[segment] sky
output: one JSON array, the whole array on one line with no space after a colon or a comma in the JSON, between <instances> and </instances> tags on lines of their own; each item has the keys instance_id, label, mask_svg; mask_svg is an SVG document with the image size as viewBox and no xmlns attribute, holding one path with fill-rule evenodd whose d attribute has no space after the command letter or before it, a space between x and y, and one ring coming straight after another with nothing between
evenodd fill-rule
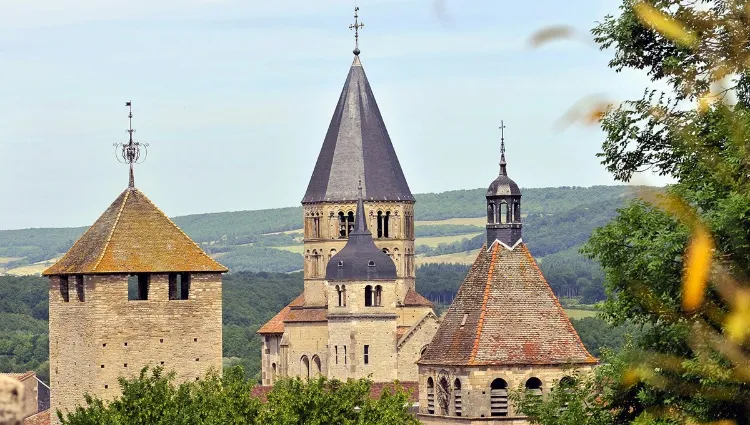
<instances>
[{"instance_id":1,"label":"sky","mask_svg":"<svg viewBox=\"0 0 750 425\"><path fill-rule=\"evenodd\" d=\"M114 143L127 142L127 100L133 101L135 140L149 144L148 158L135 169L136 186L169 215L299 206L353 57L353 0L166 0L0 0L0 229L90 225L127 186L127 166L116 162ZM636 98L650 85L647 77L635 71L617 73L607 67L612 51L600 51L590 39L589 30L606 15L617 13L618 0L538 0L531 2L499 0L358 0L363 28L360 35L361 59L411 190L418 193L485 187L498 173L500 120L504 120L509 175L522 187L590 186L615 183L596 157L604 136L597 127L561 124L567 111L583 97L594 95L613 100ZM579 40L558 40L534 49L528 41L537 30L565 24L579 31ZM665 180L649 175L640 182L663 184Z\"/></svg>"}]
</instances>

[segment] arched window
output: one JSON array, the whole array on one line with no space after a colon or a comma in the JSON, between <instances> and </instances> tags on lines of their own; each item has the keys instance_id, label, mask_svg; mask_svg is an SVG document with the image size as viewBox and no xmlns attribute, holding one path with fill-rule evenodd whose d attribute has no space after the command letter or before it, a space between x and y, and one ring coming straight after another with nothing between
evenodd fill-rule
<instances>
[{"instance_id":1,"label":"arched window","mask_svg":"<svg viewBox=\"0 0 750 425\"><path fill-rule=\"evenodd\" d=\"M496 223L496 215L495 206L494 202L489 202L487 206L487 219L488 223Z\"/></svg>"},{"instance_id":2,"label":"arched window","mask_svg":"<svg viewBox=\"0 0 750 425\"><path fill-rule=\"evenodd\" d=\"M322 370L321 366L321 362L320 358L316 355L314 355L312 359L313 363L313 370L314 376L318 377L317 376L321 375L321 370Z\"/></svg>"},{"instance_id":3,"label":"arched window","mask_svg":"<svg viewBox=\"0 0 750 425\"><path fill-rule=\"evenodd\" d=\"M383 237L383 212L378 210L377 215L377 238L379 238Z\"/></svg>"},{"instance_id":4,"label":"arched window","mask_svg":"<svg viewBox=\"0 0 750 425\"><path fill-rule=\"evenodd\" d=\"M308 379L309 381L310 375L310 363L308 357L304 354L301 358L301 377L304 379Z\"/></svg>"},{"instance_id":5,"label":"arched window","mask_svg":"<svg viewBox=\"0 0 750 425\"><path fill-rule=\"evenodd\" d=\"M385 238L389 238L389 233L390 217L391 213L390 211L386 211L384 218L383 229L383 235Z\"/></svg>"},{"instance_id":6,"label":"arched window","mask_svg":"<svg viewBox=\"0 0 750 425\"><path fill-rule=\"evenodd\" d=\"M462 416L462 402L461 383L460 379L456 378L454 382L453 390L454 404L454 412L456 416Z\"/></svg>"},{"instance_id":7,"label":"arched window","mask_svg":"<svg viewBox=\"0 0 750 425\"><path fill-rule=\"evenodd\" d=\"M374 305L377 306L381 306L382 304L382 286L378 285L375 287L374 296Z\"/></svg>"},{"instance_id":8,"label":"arched window","mask_svg":"<svg viewBox=\"0 0 750 425\"><path fill-rule=\"evenodd\" d=\"M337 252L336 249L331 249L329 253L329 256L328 260L330 261L331 259L336 253Z\"/></svg>"},{"instance_id":9,"label":"arched window","mask_svg":"<svg viewBox=\"0 0 750 425\"><path fill-rule=\"evenodd\" d=\"M442 376L439 380L438 393L438 402L440 409L440 414L448 416L449 414L450 386L448 382L448 378L446 376Z\"/></svg>"},{"instance_id":10,"label":"arched window","mask_svg":"<svg viewBox=\"0 0 750 425\"><path fill-rule=\"evenodd\" d=\"M343 284L341 288L342 296L342 306L345 307L347 303L347 299L346 286L344 285Z\"/></svg>"},{"instance_id":11,"label":"arched window","mask_svg":"<svg viewBox=\"0 0 750 425\"><path fill-rule=\"evenodd\" d=\"M347 218L348 223L347 232L347 237L354 229L354 224L355 218L354 213L350 211ZM363 221L366 217L362 217Z\"/></svg>"},{"instance_id":12,"label":"arched window","mask_svg":"<svg viewBox=\"0 0 750 425\"><path fill-rule=\"evenodd\" d=\"M520 222L521 220L521 214L520 207L520 203L516 200L514 203L514 209L513 207L514 217L514 222Z\"/></svg>"},{"instance_id":13,"label":"arched window","mask_svg":"<svg viewBox=\"0 0 750 425\"><path fill-rule=\"evenodd\" d=\"M536 396L542 396L542 383L540 379L535 377L532 377L526 381L525 387L527 393Z\"/></svg>"},{"instance_id":14,"label":"arched window","mask_svg":"<svg viewBox=\"0 0 750 425\"><path fill-rule=\"evenodd\" d=\"M312 253L312 271L311 276L316 277L319 273L319 268L318 270L319 263L317 250L313 250Z\"/></svg>"},{"instance_id":15,"label":"arched window","mask_svg":"<svg viewBox=\"0 0 750 425\"><path fill-rule=\"evenodd\" d=\"M339 221L339 239L343 239L347 237L347 225L346 218L343 212L342 211L338 213Z\"/></svg>"},{"instance_id":16,"label":"arched window","mask_svg":"<svg viewBox=\"0 0 750 425\"><path fill-rule=\"evenodd\" d=\"M337 305L338 307L342 307L343 305L343 298L342 300L343 293L341 289L337 284L335 287L335 289L337 293Z\"/></svg>"},{"instance_id":17,"label":"arched window","mask_svg":"<svg viewBox=\"0 0 750 425\"><path fill-rule=\"evenodd\" d=\"M432 377L428 377L427 382L427 412L434 415L435 411L434 383Z\"/></svg>"},{"instance_id":18,"label":"arched window","mask_svg":"<svg viewBox=\"0 0 750 425\"><path fill-rule=\"evenodd\" d=\"M275 383L276 379L277 369L276 363L272 363L271 378L271 383Z\"/></svg>"},{"instance_id":19,"label":"arched window","mask_svg":"<svg viewBox=\"0 0 750 425\"><path fill-rule=\"evenodd\" d=\"M373 293L372 286L368 284L365 288L365 307L369 307L373 305Z\"/></svg>"},{"instance_id":20,"label":"arched window","mask_svg":"<svg viewBox=\"0 0 750 425\"><path fill-rule=\"evenodd\" d=\"M499 211L498 223L504 224L508 223L508 205L505 201L501 201Z\"/></svg>"},{"instance_id":21,"label":"arched window","mask_svg":"<svg viewBox=\"0 0 750 425\"><path fill-rule=\"evenodd\" d=\"M506 381L500 378L498 378L492 381L490 389L490 410L491 416L508 416L508 393Z\"/></svg>"}]
</instances>

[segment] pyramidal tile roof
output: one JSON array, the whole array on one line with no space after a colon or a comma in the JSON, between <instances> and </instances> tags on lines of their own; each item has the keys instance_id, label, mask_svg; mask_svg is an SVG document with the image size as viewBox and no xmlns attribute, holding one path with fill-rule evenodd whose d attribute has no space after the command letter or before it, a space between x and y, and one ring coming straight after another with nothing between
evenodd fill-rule
<instances>
[{"instance_id":1,"label":"pyramidal tile roof","mask_svg":"<svg viewBox=\"0 0 750 425\"><path fill-rule=\"evenodd\" d=\"M306 192L302 202L343 201L357 201L358 180L362 180L364 200L400 200L413 201L414 198L409 188L369 83L358 56L351 67L326 135Z\"/></svg>"},{"instance_id":2,"label":"pyramidal tile roof","mask_svg":"<svg viewBox=\"0 0 750 425\"><path fill-rule=\"evenodd\" d=\"M432 341L418 362L420 364L477 366L592 364L598 361L587 351L526 246L522 242L511 250L496 242L490 249L482 248L440 325Z\"/></svg>"},{"instance_id":3,"label":"pyramidal tile roof","mask_svg":"<svg viewBox=\"0 0 750 425\"><path fill-rule=\"evenodd\" d=\"M143 194L138 189L130 187L121 194L59 261L43 272L43 275L120 273L193 272L227 272L228 269L211 258Z\"/></svg>"}]
</instances>

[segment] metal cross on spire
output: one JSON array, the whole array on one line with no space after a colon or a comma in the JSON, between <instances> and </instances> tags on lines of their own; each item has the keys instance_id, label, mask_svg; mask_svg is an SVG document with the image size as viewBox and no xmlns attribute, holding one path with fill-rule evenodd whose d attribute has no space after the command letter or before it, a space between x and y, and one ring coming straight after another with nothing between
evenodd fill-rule
<instances>
[{"instance_id":1,"label":"metal cross on spire","mask_svg":"<svg viewBox=\"0 0 750 425\"><path fill-rule=\"evenodd\" d=\"M349 25L349 29L355 29L355 48L353 51L354 54L358 56L360 54L360 50L358 46L358 31L364 27L364 23L358 22L358 15L359 7L355 7L355 12L354 17L355 19L354 24Z\"/></svg>"},{"instance_id":2,"label":"metal cross on spire","mask_svg":"<svg viewBox=\"0 0 750 425\"><path fill-rule=\"evenodd\" d=\"M116 157L118 161L125 164L129 164L129 188L134 188L134 179L133 164L144 162L147 156L147 149L149 145L145 143L134 142L133 138L133 134L135 131L132 127L132 120L133 116L132 111L132 101L127 101L125 106L129 108L129 112L128 116L129 120L129 128L127 131L129 135L129 139L128 143L115 143L114 146L116 149ZM141 147L144 151L144 155L141 158Z\"/></svg>"},{"instance_id":3,"label":"metal cross on spire","mask_svg":"<svg viewBox=\"0 0 750 425\"><path fill-rule=\"evenodd\" d=\"M499 164L500 166L500 175L507 175L506 163L505 154L504 131L506 127L503 120L501 120L501 125L499 128L501 131L501 159Z\"/></svg>"}]
</instances>

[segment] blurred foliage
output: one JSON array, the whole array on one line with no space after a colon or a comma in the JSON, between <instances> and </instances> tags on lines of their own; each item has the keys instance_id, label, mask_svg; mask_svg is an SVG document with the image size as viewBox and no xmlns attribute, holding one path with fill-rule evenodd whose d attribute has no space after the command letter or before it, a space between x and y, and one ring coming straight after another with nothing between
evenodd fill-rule
<instances>
[{"instance_id":1,"label":"blurred foliage","mask_svg":"<svg viewBox=\"0 0 750 425\"><path fill-rule=\"evenodd\" d=\"M634 336L633 344L607 359L591 380L582 380L573 390L553 392L540 406L520 395L535 423L566 424L567 406L580 406L572 413L580 423L603 414L601 424L750 424L750 340L750 287L750 128L748 70L750 55L750 7L745 0L694 1L690 0L657 0L649 2L623 0L619 16L608 16L592 30L597 44L615 54L609 65L617 70L640 69L670 89L663 93L647 89L641 99L624 101L595 113L606 135L599 157L616 179L627 183L641 170L651 170L677 180L663 194L644 190L638 199L627 204L613 221L594 232L584 252L603 267L608 298L603 305L603 317L613 325L631 324L645 329Z\"/></svg>"},{"instance_id":2,"label":"blurred foliage","mask_svg":"<svg viewBox=\"0 0 750 425\"><path fill-rule=\"evenodd\" d=\"M210 372L205 379L177 384L174 376L158 368L151 371L143 369L137 378L119 380L123 395L108 402L86 395L86 404L65 415L58 413L63 425L98 425L102 424L123 425L222 425L226 424L247 425L258 424L271 425L316 424L406 425L419 423L408 411L409 395L398 387L392 392L386 390L376 399L370 398L371 382L364 379L342 382L321 377L307 382L297 379L281 379L267 395L268 403L263 403L252 394L253 383L245 379L243 368L235 368L225 371L223 376Z\"/></svg>"}]
</instances>

